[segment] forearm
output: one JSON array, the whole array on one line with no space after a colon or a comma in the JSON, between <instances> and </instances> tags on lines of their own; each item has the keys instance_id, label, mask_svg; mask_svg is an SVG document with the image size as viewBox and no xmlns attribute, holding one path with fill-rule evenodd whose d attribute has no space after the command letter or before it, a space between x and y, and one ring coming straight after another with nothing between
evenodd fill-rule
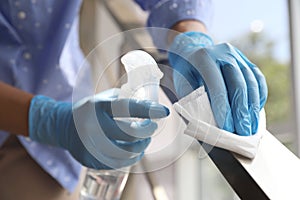
<instances>
[{"instance_id":1,"label":"forearm","mask_svg":"<svg viewBox=\"0 0 300 200\"><path fill-rule=\"evenodd\" d=\"M193 31L198 32L207 33L207 30L205 26L202 22L195 20L182 20L174 25L171 29L175 31L177 31L175 32L170 32L170 34L168 36L168 43L170 44L173 40L174 38L177 34L176 32L180 32L180 33L185 32Z\"/></svg>"},{"instance_id":2,"label":"forearm","mask_svg":"<svg viewBox=\"0 0 300 200\"><path fill-rule=\"evenodd\" d=\"M174 30L180 32L196 31L200 32L207 33L207 30L205 26L202 22L195 20L184 20L175 24L172 28Z\"/></svg>"},{"instance_id":3,"label":"forearm","mask_svg":"<svg viewBox=\"0 0 300 200\"><path fill-rule=\"evenodd\" d=\"M17 134L21 135L28 136L28 113L30 102L33 96L32 94L23 91L13 87L0 81L0 110L1 108L0 117L0 129L7 131L13 134Z\"/></svg>"}]
</instances>

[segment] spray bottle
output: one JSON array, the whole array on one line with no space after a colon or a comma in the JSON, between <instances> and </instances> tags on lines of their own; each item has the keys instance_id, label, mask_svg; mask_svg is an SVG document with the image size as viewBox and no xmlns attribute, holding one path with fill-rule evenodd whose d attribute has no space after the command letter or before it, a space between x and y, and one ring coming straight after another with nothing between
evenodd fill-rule
<instances>
[{"instance_id":1,"label":"spray bottle","mask_svg":"<svg viewBox=\"0 0 300 200\"><path fill-rule=\"evenodd\" d=\"M158 102L158 93L160 80L163 76L163 74L158 67L157 63L152 57L152 56L145 52L140 50L135 50L130 52L129 52L122 57L121 61L125 68L127 75L127 83L121 86L119 98L130 98L144 100L150 100ZM126 183L130 170L130 166L124 169L106 170L99 170L87 169L87 172L80 195L80 200L119 200Z\"/></svg>"}]
</instances>

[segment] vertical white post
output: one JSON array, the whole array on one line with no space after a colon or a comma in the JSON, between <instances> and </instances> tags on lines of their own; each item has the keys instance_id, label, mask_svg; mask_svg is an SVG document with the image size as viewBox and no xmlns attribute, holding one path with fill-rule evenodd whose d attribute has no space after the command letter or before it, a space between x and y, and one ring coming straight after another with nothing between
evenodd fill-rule
<instances>
[{"instance_id":1,"label":"vertical white post","mask_svg":"<svg viewBox=\"0 0 300 200\"><path fill-rule=\"evenodd\" d=\"M288 1L289 5L290 23L291 46L292 52L291 50L292 56L292 69L293 75L294 93L295 107L296 127L297 147L298 157L300 154L300 150L299 146L300 142L300 55L300 28L299 23L300 25L300 1L298 0L290 0Z\"/></svg>"},{"instance_id":2,"label":"vertical white post","mask_svg":"<svg viewBox=\"0 0 300 200\"><path fill-rule=\"evenodd\" d=\"M200 177L201 169L199 165L199 161L196 159L197 155L194 151L189 150L185 152L185 153L176 163L176 172L175 170L176 176L176 199L179 200L187 200L185 199L194 200L201 199L200 194L201 196L201 192L198 191L201 190L202 185L201 184L201 179Z\"/></svg>"}]
</instances>

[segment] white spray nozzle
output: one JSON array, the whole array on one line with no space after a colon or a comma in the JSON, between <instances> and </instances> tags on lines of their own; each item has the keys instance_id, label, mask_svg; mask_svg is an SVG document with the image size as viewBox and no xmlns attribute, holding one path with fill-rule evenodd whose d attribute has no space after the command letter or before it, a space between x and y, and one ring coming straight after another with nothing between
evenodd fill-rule
<instances>
[{"instance_id":1,"label":"white spray nozzle","mask_svg":"<svg viewBox=\"0 0 300 200\"><path fill-rule=\"evenodd\" d=\"M134 50L124 55L121 59L121 61L124 66L127 73L128 82L121 87L121 91L120 96L125 98L148 99L158 101L158 89L160 80L163 76L163 74L158 67L156 62L151 55L143 51L139 50Z\"/></svg>"}]
</instances>

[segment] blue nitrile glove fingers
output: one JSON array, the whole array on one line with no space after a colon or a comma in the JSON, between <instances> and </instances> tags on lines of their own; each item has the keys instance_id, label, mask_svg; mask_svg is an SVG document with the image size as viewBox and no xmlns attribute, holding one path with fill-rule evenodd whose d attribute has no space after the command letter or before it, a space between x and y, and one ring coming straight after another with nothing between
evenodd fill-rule
<instances>
[{"instance_id":1,"label":"blue nitrile glove fingers","mask_svg":"<svg viewBox=\"0 0 300 200\"><path fill-rule=\"evenodd\" d=\"M139 139L150 137L157 128L157 123L153 122L152 121L148 119L141 122L133 122L127 121L117 120L109 119L113 121L113 122L109 123L105 128L103 128L106 135L109 139L114 140L132 141L141 140ZM112 128L117 126L118 127L117 131L113 132L109 132Z\"/></svg>"},{"instance_id":2,"label":"blue nitrile glove fingers","mask_svg":"<svg viewBox=\"0 0 300 200\"><path fill-rule=\"evenodd\" d=\"M85 166L98 169L115 168L131 165L141 159L143 152L150 143L150 137L158 126L154 122L146 119L144 123L135 123L131 126L124 122L120 128L114 119L114 113L112 108L116 107L120 109L117 113L119 117L128 117L132 116L136 117L149 118L153 116L156 118L166 117L169 113L168 109L161 105L150 101L124 100L113 100L109 101L107 97L103 102L100 98L88 98L81 102L72 109L71 103L58 102L50 98L42 96L36 96L32 99L29 114L29 134L32 139L40 142L65 148L80 162ZM131 136L125 137L126 131L134 133ZM122 106L129 106L129 109L122 108ZM141 137L134 137L138 136L141 130Z\"/></svg>"},{"instance_id":3,"label":"blue nitrile glove fingers","mask_svg":"<svg viewBox=\"0 0 300 200\"><path fill-rule=\"evenodd\" d=\"M169 115L169 110L165 107L164 106L153 101L148 100L126 99L115 99L117 100L109 101L101 101L95 102L95 104L96 110L101 109L99 110L103 110L109 115L115 117L127 117L148 118L155 119L159 118L163 118Z\"/></svg>"},{"instance_id":4,"label":"blue nitrile glove fingers","mask_svg":"<svg viewBox=\"0 0 300 200\"><path fill-rule=\"evenodd\" d=\"M112 142L118 146L120 148L126 151L136 153L142 153L147 148L151 141L151 138L147 138L145 139L137 140L133 142L126 142L118 140L113 140Z\"/></svg>"},{"instance_id":5,"label":"blue nitrile glove fingers","mask_svg":"<svg viewBox=\"0 0 300 200\"><path fill-rule=\"evenodd\" d=\"M207 49L210 53L218 62L222 72L224 80L225 80L228 92L229 100L231 106L234 123L236 132L240 135L250 135L257 132L258 127L260 102L259 97L259 92L258 83L252 71L246 62L242 58L233 46L229 44L220 44Z\"/></svg>"},{"instance_id":6,"label":"blue nitrile glove fingers","mask_svg":"<svg viewBox=\"0 0 300 200\"><path fill-rule=\"evenodd\" d=\"M231 106L233 119L234 120L235 130L240 135L246 135L244 136L250 135L252 129L251 128L251 117L248 111L248 99L246 82L242 79L239 78L242 76L242 73L238 67L236 67L237 63L236 65L232 65L227 63L228 64L224 64L221 68L222 72L226 85L228 85L227 90L228 88L228 97L230 102L229 102ZM232 74L235 74L239 76L232 76ZM257 120L255 120L255 122L257 125Z\"/></svg>"},{"instance_id":7,"label":"blue nitrile glove fingers","mask_svg":"<svg viewBox=\"0 0 300 200\"><path fill-rule=\"evenodd\" d=\"M132 165L140 160L144 154L144 152L139 153L134 155L136 156L126 157L123 159L116 159L113 157L111 157L104 155L100 152L98 153L102 156L101 159L95 158L94 154L91 154L91 149L87 150L81 139L78 134L73 134L75 135L67 135L65 139L68 142L64 142L61 146L69 151L74 158L86 167L96 169L108 169L119 168ZM70 122L72 125L70 127L74 128L76 133L76 128L74 124L74 120L72 118ZM93 148L93 149L98 152L99 150L97 147L97 141L96 144ZM102 145L100 141L98 145ZM67 138L72 137L71 140ZM147 143L148 145L148 141L146 141Z\"/></svg>"},{"instance_id":8,"label":"blue nitrile glove fingers","mask_svg":"<svg viewBox=\"0 0 300 200\"><path fill-rule=\"evenodd\" d=\"M234 55L235 52L230 44L221 44L210 47L207 48L208 53L212 59L216 62L221 70L222 75L225 82L227 93L228 91L228 98L231 109L231 113L233 118L235 132L241 135L246 136L252 134L252 129L251 124L254 124L253 127L257 127L258 122L257 118L251 119L251 115L248 109L248 94L247 85L250 83L245 81L244 75L236 59L238 55ZM252 73L251 74L255 82L256 82L254 77ZM256 92L258 89L256 86ZM248 68L250 67L244 66ZM256 102L259 103L259 101Z\"/></svg>"},{"instance_id":9,"label":"blue nitrile glove fingers","mask_svg":"<svg viewBox=\"0 0 300 200\"><path fill-rule=\"evenodd\" d=\"M131 143L129 142L126 144L134 150L125 157L121 156L114 156L114 154L109 155L110 149L106 149L106 152L101 152L99 146L103 144L98 138L102 140L106 140L106 138L101 137L102 133L95 133L98 137L93 134L85 134L92 138L93 146L88 146L91 148L87 149L86 146L88 144L83 144L82 140L79 136L77 132L75 124L73 119L69 122L74 125L69 126L75 129L76 134L72 135L68 134L64 140L66 142L62 142L61 146L68 150L74 158L87 167L97 169L110 169L119 168L132 165L137 162L143 157L144 153L144 149L148 146L150 138L147 138L139 143ZM111 144L120 149L124 150L124 144L125 142L110 140ZM113 128L110 132L114 132ZM128 147L126 150L130 150ZM99 129L96 129L97 132ZM94 156L97 155L97 157Z\"/></svg>"},{"instance_id":10,"label":"blue nitrile glove fingers","mask_svg":"<svg viewBox=\"0 0 300 200\"><path fill-rule=\"evenodd\" d=\"M259 118L260 106L260 92L259 83L256 78L248 63L241 57L240 58L241 53L235 56L235 57L240 68L246 83L247 92L248 96L248 113L250 113L250 117L249 118L251 125L252 134L256 133L258 129ZM234 53L236 53L236 48L233 48Z\"/></svg>"},{"instance_id":11,"label":"blue nitrile glove fingers","mask_svg":"<svg viewBox=\"0 0 300 200\"><path fill-rule=\"evenodd\" d=\"M68 144L71 148L68 148L72 156L82 164L87 167L95 169L108 169L119 168L132 165L137 162L143 157L144 153L145 152L142 152L134 157L131 158L117 159L111 157L105 156L101 154L101 156L103 156L101 160L95 158L90 152L91 150L88 151L85 147L78 135L76 134ZM98 151L97 147L96 149L95 147L95 151ZM114 163L112 165L112 162L116 162Z\"/></svg>"},{"instance_id":12,"label":"blue nitrile glove fingers","mask_svg":"<svg viewBox=\"0 0 300 200\"><path fill-rule=\"evenodd\" d=\"M234 47L229 44L213 45L207 45L211 40L203 43L195 44L197 40L187 39L187 37L194 38L202 38L198 41L204 41L209 36L203 37L203 33L191 32L177 35L170 49L171 53L169 55L170 64L174 67L174 84L176 91L180 91L179 95L186 95L196 88L204 84L208 93L215 118L219 127L231 132L235 132L240 135L250 135L257 131L259 116L259 108L263 107L266 101L267 95L267 88L264 76L257 67L250 62L243 54ZM180 88L182 82L185 83L183 90L187 88L191 91L182 91ZM186 43L193 40L191 45ZM187 79L185 82L181 79ZM180 56L176 55L177 52ZM186 59L186 61L181 60Z\"/></svg>"},{"instance_id":13,"label":"blue nitrile glove fingers","mask_svg":"<svg viewBox=\"0 0 300 200\"><path fill-rule=\"evenodd\" d=\"M265 77L262 73L257 66L250 61L249 60L239 49L235 48L236 51L247 64L249 66L253 73L255 77L258 84L259 90L260 106L260 110L263 108L267 100L268 92L267 83Z\"/></svg>"},{"instance_id":14,"label":"blue nitrile glove fingers","mask_svg":"<svg viewBox=\"0 0 300 200\"><path fill-rule=\"evenodd\" d=\"M214 114L215 119L219 127L225 130L230 132L234 132L235 130L234 126L234 122L232 114L232 110L229 102L228 93L222 73L218 64L214 58L209 54L208 48L201 48L193 54L189 58L194 67L195 65L199 74L201 74L201 81L203 81L209 97L211 105L212 110Z\"/></svg>"}]
</instances>

